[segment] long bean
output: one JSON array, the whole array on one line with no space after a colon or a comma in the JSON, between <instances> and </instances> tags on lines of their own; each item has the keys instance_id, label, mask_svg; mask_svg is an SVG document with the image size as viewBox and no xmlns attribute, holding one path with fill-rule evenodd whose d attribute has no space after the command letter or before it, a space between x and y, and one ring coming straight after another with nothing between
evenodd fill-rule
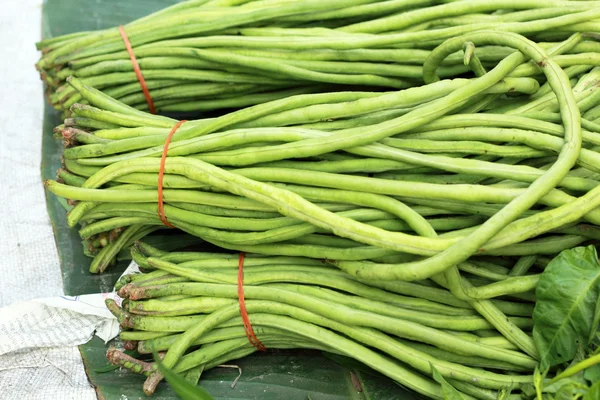
<instances>
[{"instance_id":1,"label":"long bean","mask_svg":"<svg viewBox=\"0 0 600 400\"><path fill-rule=\"evenodd\" d=\"M469 39L473 40L473 35L486 41L491 37L495 44L509 42L539 62L543 60L546 64L549 82L556 87L556 94L561 104L561 114L564 120L565 128L565 142L569 144L564 146L557 162L550 170L530 186L527 194L516 199L507 206L484 223L481 228L466 238L458 245L425 260L406 264L406 268L414 278L421 277L423 270L427 270L427 274L434 274L442 271L466 259L484 243L501 229L513 220L521 213L532 206L538 198L545 194L568 172L575 162L581 146L579 115L568 81L558 66L551 60L545 58L543 51L536 49L535 45L513 35L500 35L488 32L469 35ZM465 37L456 40L447 42L445 51L441 52L437 59L442 59L454 49L465 41ZM365 271L361 269L349 269L344 269L358 276L362 276ZM389 268L387 272L399 279L397 265L393 272ZM434 66L427 68L433 78Z\"/></svg>"},{"instance_id":2,"label":"long bean","mask_svg":"<svg viewBox=\"0 0 600 400\"><path fill-rule=\"evenodd\" d=\"M269 348L311 348L351 357L429 398L444 398L437 372L466 399L493 399L506 387L530 385L540 356L531 334L537 287L550 260L563 250L600 240L600 140L599 109L600 47L589 33L600 16L598 1L540 0L487 2L475 1L338 0L330 4L313 0L191 0L125 26L159 112L235 109L186 122L172 135L177 119L149 114L117 29L73 35L41 42L43 54L38 66L52 104L70 115L53 133L67 144L59 181L46 181L47 190L69 200L68 225L77 226L88 254L96 254L90 271L101 272L120 258L131 258L144 272L122 277L115 286L124 303L106 302L122 327L127 348L137 345L142 353L167 350L163 364L197 383L199 371L256 351L246 336L238 299L241 282L249 319L259 340ZM111 349L110 362L148 377L143 389L150 395L162 378L155 364ZM178 242L179 235L153 235L163 227L156 203L160 190L165 216L175 229L197 239ZM192 244L194 249L171 251ZM163 174L161 189L156 175Z\"/></svg>"}]
</instances>

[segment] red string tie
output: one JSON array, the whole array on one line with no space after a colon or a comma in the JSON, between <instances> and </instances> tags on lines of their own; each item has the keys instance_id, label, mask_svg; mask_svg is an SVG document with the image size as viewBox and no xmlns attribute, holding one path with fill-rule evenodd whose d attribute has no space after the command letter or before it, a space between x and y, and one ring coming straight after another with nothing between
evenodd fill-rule
<instances>
[{"instance_id":1,"label":"red string tie","mask_svg":"<svg viewBox=\"0 0 600 400\"><path fill-rule=\"evenodd\" d=\"M122 24L119 28L120 34L123 40L131 61L134 71L139 82L148 105L150 113L156 114L156 110L152 99L147 85L138 63L133 50L132 46Z\"/></svg>"},{"instance_id":2,"label":"red string tie","mask_svg":"<svg viewBox=\"0 0 600 400\"><path fill-rule=\"evenodd\" d=\"M157 187L158 185L158 215L163 224L171 228L176 228L167 220L164 209L163 194L163 185L164 173L166 161L169 145L173 136L177 130L183 123L187 122L187 120L182 120L174 125L167 137L164 145L160 163Z\"/></svg>"},{"instance_id":3,"label":"red string tie","mask_svg":"<svg viewBox=\"0 0 600 400\"><path fill-rule=\"evenodd\" d=\"M249 319L245 304L244 292L243 287L243 274L244 254L242 251L239 256L238 265L238 296L240 308L240 313L242 318L245 331L247 337L250 343L256 348L260 351L266 351L266 347L262 344L255 334Z\"/></svg>"}]
</instances>

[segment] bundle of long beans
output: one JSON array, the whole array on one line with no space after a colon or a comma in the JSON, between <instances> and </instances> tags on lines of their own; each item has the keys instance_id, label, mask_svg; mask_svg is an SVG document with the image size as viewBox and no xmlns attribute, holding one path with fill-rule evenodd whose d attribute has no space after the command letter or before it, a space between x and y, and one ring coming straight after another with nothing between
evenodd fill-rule
<instances>
[{"instance_id":1,"label":"bundle of long beans","mask_svg":"<svg viewBox=\"0 0 600 400\"><path fill-rule=\"evenodd\" d=\"M519 35L482 32L454 39L437 48L424 66L432 83L418 88L389 93L345 92L296 96L244 109L221 117L187 122L177 132L169 149L164 194L168 218L176 227L224 248L269 254L300 255L339 260L339 267L349 272L387 279L419 279L441 271L476 254L523 255L531 253L554 254L596 236L595 194L598 153L592 148L600 143L597 124L584 118L583 147L562 145L580 125L578 115L564 112L568 100L570 108L594 116L600 91L596 90L598 70L573 76L575 84L572 90L566 74L552 61L548 82L540 88L536 79L508 76L527 60L515 52L477 80L457 79L434 82L437 63L472 38L482 42L507 42L546 63L545 52ZM60 176L76 186L49 183L50 190L71 200L86 200L69 213L69 225L90 221L80 232L84 238L129 226L121 237L124 242L163 225L156 213L156 176L165 139L176 120L132 109L72 78L71 85L93 106L76 104L70 108L75 116L59 128L67 140L80 144L64 151L66 171ZM552 54L578 45L583 36L576 34L551 49ZM412 262L396 269L392 264L372 265L365 260ZM97 260L91 270L102 271L107 263ZM476 70L482 68L475 55L469 60ZM457 242L466 243L467 250L455 251ZM413 230L418 236L389 232ZM111 183L110 191L95 189ZM515 97L515 91L532 95Z\"/></svg>"},{"instance_id":2,"label":"bundle of long beans","mask_svg":"<svg viewBox=\"0 0 600 400\"><path fill-rule=\"evenodd\" d=\"M479 31L445 41L430 53L423 66L424 86L391 92L341 92L299 95L254 106L219 117L185 122L174 135L166 157L163 194L166 216L172 225L219 247L253 254L257 267L249 267L244 281L257 303L249 310L254 324L270 328L286 325L295 332L265 331L267 346L309 347L354 355L353 345L358 359L403 383L419 378L413 389L433 398L442 398L439 385L405 369L404 363L428 375L434 374L428 357L437 352L435 370L452 379L455 387L475 398L491 399L506 382L529 382L538 357L527 320L539 274L529 272L530 268L543 268L551 255L599 237L598 188L600 126L596 122L600 93L596 88L600 71L585 63L561 69L555 58L587 42L578 32L546 49L513 32ZM74 146L65 150L64 184L49 181L46 186L57 195L79 202L68 215L69 224L86 223L80 232L85 238L123 228L124 241L143 230L164 226L157 213L157 178L166 137L178 121L134 109L73 78L68 82L88 104L74 104L70 109L74 116L58 129ZM239 328L238 323L227 324L240 313L232 287L235 277L228 256L208 255L220 272L203 268L205 255L194 254L189 264L178 254L145 259L137 254L138 262L157 269L121 291L130 298L123 311L110 307L125 321L152 321L135 313L174 312L160 324L183 324L171 332L186 332L172 342L151 348L170 348L163 362L180 372L204 364L211 366L253 349L242 340L229 343L211 329ZM500 344L485 347L495 355L484 356L480 347L468 354L463 353L474 337L467 334L454 349L447 346L454 336L442 334L441 328L460 329L417 318L422 306L439 315L464 315L482 336L492 329ZM439 80L436 70L446 57L460 50L476 77ZM508 377L500 378L493 374L475 382L471 373L442 363L451 360L470 366L511 365ZM515 49L490 69L478 59L478 47L493 44ZM126 360L150 375L146 388L150 393L161 376L149 366ZM179 359L193 343L215 343L201 347L197 356ZM351 288L352 284L381 291L378 298ZM164 335L137 333L122 338L144 340ZM176 313L192 304L193 314L209 315L181 317ZM165 332L171 328L147 328L131 323L138 331ZM350 311L370 313L366 323ZM479 364L457 356L483 356ZM438 328L429 335L410 331L416 329ZM440 340L424 346L405 341ZM505 295L520 302L490 300ZM119 364L124 358L114 351L110 356ZM398 293L411 298L389 301ZM364 344L385 352L385 356L366 348ZM517 358L497 358L498 351ZM337 316L327 311L328 307L342 311ZM93 271L101 270L104 264L97 261ZM381 307L377 300L399 307ZM399 325L413 327L401 333ZM283 298L296 298L290 306Z\"/></svg>"},{"instance_id":3,"label":"bundle of long beans","mask_svg":"<svg viewBox=\"0 0 600 400\"><path fill-rule=\"evenodd\" d=\"M423 283L360 281L324 262L310 258L270 256L247 254L245 258L244 287L247 308L255 334L266 348L310 348L345 355L358 360L409 388L430 398L443 398L439 384L424 375L431 376L433 368L469 398L495 399L495 391L507 387L531 382L535 359L521 352L476 311L471 303L457 299L449 291ZM121 309L112 299L107 304L122 325L121 339L141 354L167 351L163 361L180 374L200 368L208 369L256 351L246 336L239 313L237 282L238 255L234 254L212 253L164 253L141 242L133 251L133 258L143 267L153 272L124 276L116 285L124 299ZM161 377L154 363L136 359L112 348L108 353L109 361L149 377L143 388L148 395L153 392ZM509 323L524 329L531 329L532 304L525 301L494 300L490 303L507 313ZM531 265L529 256L518 263Z\"/></svg>"},{"instance_id":4,"label":"bundle of long beans","mask_svg":"<svg viewBox=\"0 0 600 400\"><path fill-rule=\"evenodd\" d=\"M163 112L212 110L248 106L297 94L363 88L398 89L422 85L424 80L422 64L433 48L446 39L472 31L487 29L520 33L536 40L545 48L550 48L574 32L595 31L600 8L599 1L506 0L489 2L474 0L457 1L439 0L344 0L326 1L316 0L291 1L190 0L124 25L157 110ZM37 66L47 87L48 100L57 109L67 110L73 103L86 101L64 81L68 76L76 76L86 83L135 108L147 110L148 105L118 30L114 28L96 32L81 32L41 41L37 47L44 53ZM600 65L599 44L584 42L564 51L556 60L561 66L582 65ZM511 49L496 43L490 43L479 51L482 66L492 66L510 53ZM437 72L440 77L449 77L469 71L459 53L446 59ZM528 65L517 73L542 75L538 69Z\"/></svg>"}]
</instances>

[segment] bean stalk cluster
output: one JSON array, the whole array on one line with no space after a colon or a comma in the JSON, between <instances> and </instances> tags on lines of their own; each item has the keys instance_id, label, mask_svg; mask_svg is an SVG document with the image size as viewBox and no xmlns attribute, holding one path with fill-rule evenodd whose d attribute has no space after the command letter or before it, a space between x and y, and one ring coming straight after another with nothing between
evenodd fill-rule
<instances>
[{"instance_id":1,"label":"bean stalk cluster","mask_svg":"<svg viewBox=\"0 0 600 400\"><path fill-rule=\"evenodd\" d=\"M531 383L531 373L537 362L496 331L493 325L478 313L472 303L456 299L449 291L423 283L408 283L358 280L324 261L303 257L249 255L245 257L244 288L247 308L256 334L268 348L300 348L315 349L352 357L409 388L430 398L444 399L439 384L429 377L436 370L469 398L493 399L496 391L508 386ZM132 250L133 258L147 273L123 276L116 285L119 295L125 299L120 307L111 299L106 304L122 325L121 339L141 355L159 352L164 355L163 363L183 375L192 374L198 368L211 368L257 351L247 339L239 313L237 286L237 255L205 252L164 252L140 241ZM147 377L144 389L147 394L153 393L162 376L154 363L135 358L111 348L107 354L111 362ZM514 299L490 301L491 307L505 310L508 323L522 329L532 329L532 303ZM533 264L531 257L523 257L520 266Z\"/></svg>"},{"instance_id":2,"label":"bean stalk cluster","mask_svg":"<svg viewBox=\"0 0 600 400\"><path fill-rule=\"evenodd\" d=\"M419 81L403 87L386 84L388 91L373 90L374 81L364 81L370 89L295 93L215 117L190 120L180 127L168 148L163 179L165 214L171 224L216 249L209 252L164 252L138 240L165 228L157 213L157 180L165 139L178 120L148 113L133 103L121 102L76 76L67 77L70 116L55 131L67 144L58 180L45 182L50 191L74 204L66 218L97 253L89 270L95 274L106 270L121 251L135 243L131 255L146 273L126 276L117 285L124 304L107 303L124 328L121 338L141 353L164 352L163 364L177 372L197 377L199 372L256 351L244 334L237 297L237 252L247 252L244 281L248 312L259 340L268 348L309 348L349 356L428 398L443 399L442 385L449 383L467 399L496 399L498 393L530 386L540 357L531 335L535 290L545 266L558 252L600 239L600 152L600 69L596 68L596 44L587 21L600 16L596 2L518 1L523 10L491 12L489 4L467 0L438 5L433 1L384 18L383 6L406 7L407 2L341 2L322 27L305 26L320 6L315 2L246 2L238 7L199 9L206 22L183 25L177 35L159 27L149 36L143 21L132 25L132 41L153 49L150 38L167 39L169 49L182 44L197 48L198 58L218 63L218 51L198 48L236 44L253 54L230 52L238 67L270 65L289 72L295 58L282 56L281 64L263 62L277 36L279 54L363 54L384 59L384 53L419 56ZM64 38L40 62L44 69L79 59L123 55L113 31ZM151 395L162 378L155 365L113 349L108 355L111 362L147 376L145 392ZM289 22L284 36L280 26L253 28L228 37L237 21L251 21L261 14ZM196 1L174 7L163 15L166 21L180 16L192 3L202 7L215 2ZM355 9L376 10L372 19L350 13ZM97 46L79 50L95 34ZM232 25L217 24L227 12ZM261 57L261 62L242 64L246 58ZM212 29L220 36L201 36Z\"/></svg>"},{"instance_id":3,"label":"bean stalk cluster","mask_svg":"<svg viewBox=\"0 0 600 400\"><path fill-rule=\"evenodd\" d=\"M576 32L596 31L592 22L600 16L597 1L528 0L524 1L505 0L492 2L428 0L408 1L342 0L328 1L306 0L292 3L285 1L195 0L180 3L125 25L139 63L158 112L205 111L243 107L300 94L350 90L360 87L370 90L396 90L424 84L423 63L434 48L446 39L482 29L520 33L537 41L546 49ZM72 104L87 101L65 81L67 77L74 76L124 103L142 110L149 110L118 29L112 28L101 31L75 33L41 41L36 45L43 54L36 66L47 87L47 98L56 109L67 111ZM555 60L563 67L600 65L599 46L589 42L564 51ZM478 51L480 69L492 67L512 51L503 45L486 45ZM449 78L471 71L472 67L464 64L462 55L457 52L446 59L438 70L439 76ZM534 64L527 64L514 71L515 76L542 76L541 71Z\"/></svg>"}]
</instances>

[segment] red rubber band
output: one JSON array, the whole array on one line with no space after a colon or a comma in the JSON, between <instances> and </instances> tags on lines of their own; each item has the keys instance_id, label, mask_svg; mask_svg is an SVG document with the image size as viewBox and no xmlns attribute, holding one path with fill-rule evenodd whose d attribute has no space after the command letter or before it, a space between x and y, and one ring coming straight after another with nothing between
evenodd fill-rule
<instances>
[{"instance_id":1,"label":"red rubber band","mask_svg":"<svg viewBox=\"0 0 600 400\"><path fill-rule=\"evenodd\" d=\"M167 154L169 145L172 137L180 126L188 120L182 120L173 126L173 127L167 137L164 145L163 152L161 158L159 171L158 178L158 212L159 217L163 224L171 228L175 228L167 219L164 211L163 194L163 184L164 172Z\"/></svg>"},{"instance_id":2,"label":"red rubber band","mask_svg":"<svg viewBox=\"0 0 600 400\"><path fill-rule=\"evenodd\" d=\"M126 47L128 53L135 73L142 89L144 95L149 107L149 111L153 114L156 114L156 110L148 88L132 48L131 44L123 26L119 26L119 31Z\"/></svg>"},{"instance_id":3,"label":"red rubber band","mask_svg":"<svg viewBox=\"0 0 600 400\"><path fill-rule=\"evenodd\" d=\"M246 309L245 302L243 287L243 274L244 254L242 251L239 256L238 265L238 296L240 308L240 313L242 318L245 331L247 337L250 343L260 351L266 351L266 348L264 346L256 336L251 325L248 314Z\"/></svg>"}]
</instances>

